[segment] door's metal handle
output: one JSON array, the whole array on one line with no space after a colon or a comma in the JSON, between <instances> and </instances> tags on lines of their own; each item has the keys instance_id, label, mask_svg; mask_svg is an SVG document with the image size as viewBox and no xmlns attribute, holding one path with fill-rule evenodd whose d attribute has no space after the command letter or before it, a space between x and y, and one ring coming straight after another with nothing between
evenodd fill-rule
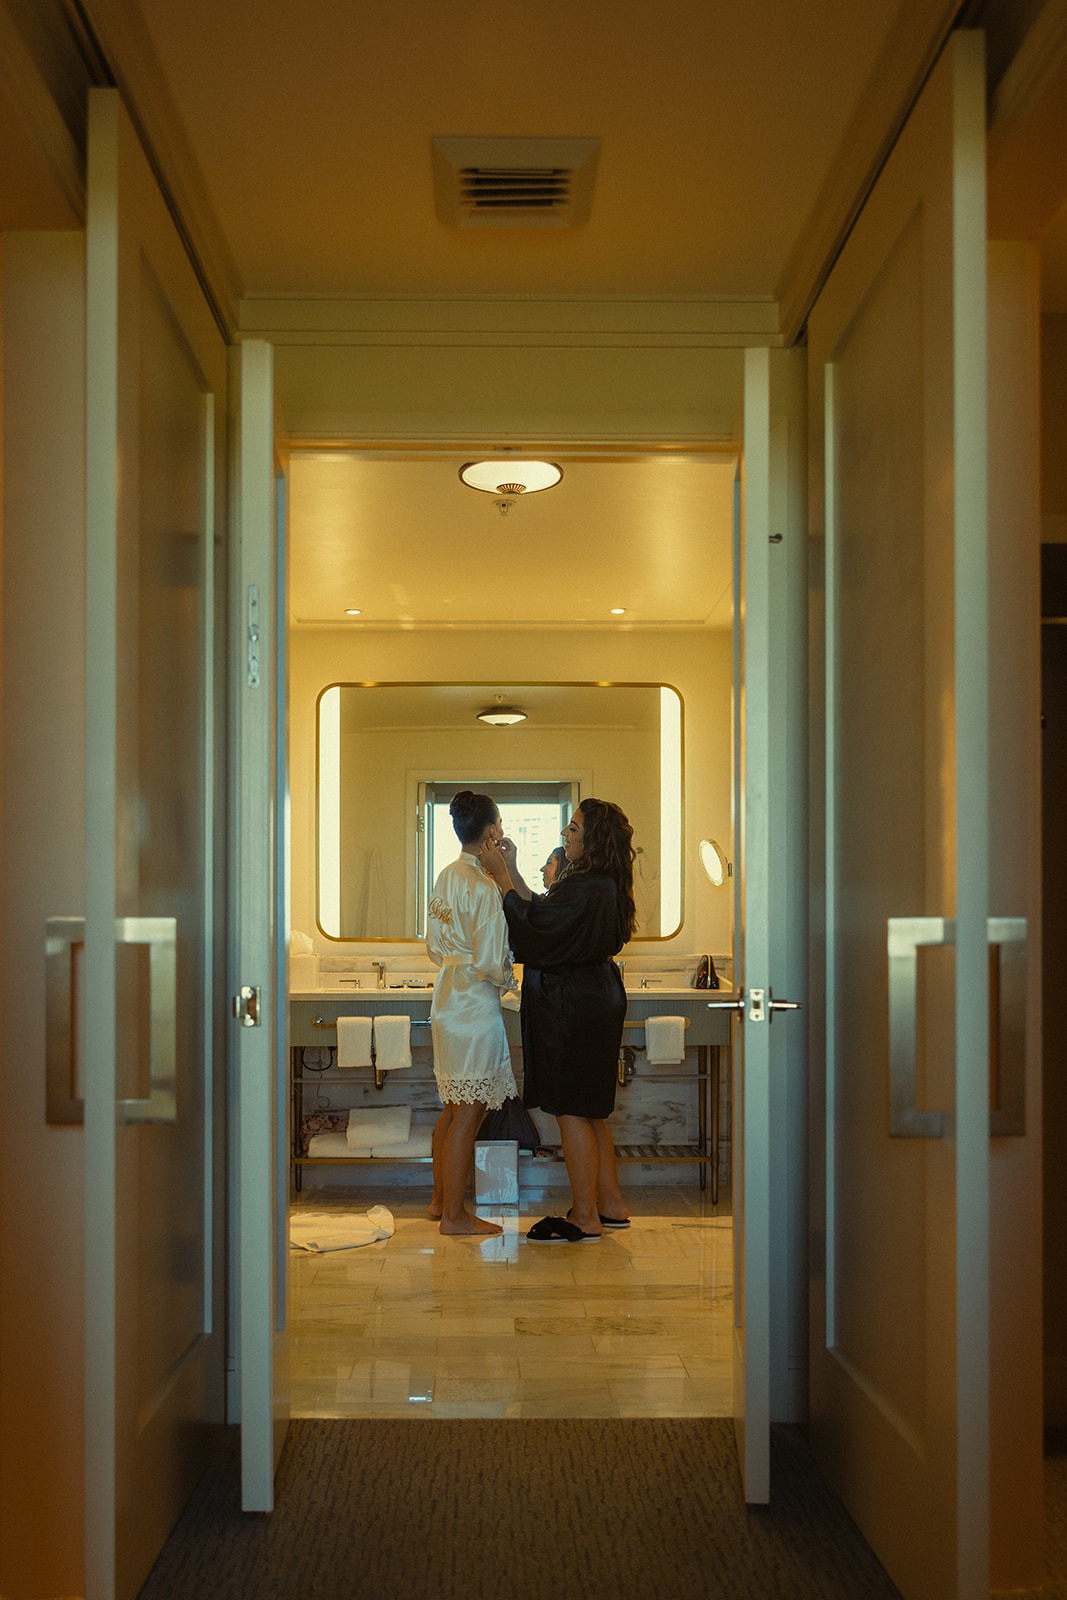
<instances>
[{"instance_id":1,"label":"door's metal handle","mask_svg":"<svg viewBox=\"0 0 1067 1600\"><path fill-rule=\"evenodd\" d=\"M990 955L990 1132L995 1137L1017 1137L1025 1135L1027 962L1027 920L1023 918L990 918L988 924Z\"/></svg>"},{"instance_id":2,"label":"door's metal handle","mask_svg":"<svg viewBox=\"0 0 1067 1600\"><path fill-rule=\"evenodd\" d=\"M146 1098L119 1099L118 1106L124 1122L176 1122L176 951L177 929L176 918L118 918L114 929L117 943L150 946L149 1002L150 1006L150 1095ZM84 1100L76 1096L74 977L74 952L85 940L85 919L80 917L48 918L46 925L46 1121L54 1125L78 1125L84 1123Z\"/></svg>"},{"instance_id":3,"label":"door's metal handle","mask_svg":"<svg viewBox=\"0 0 1067 1600\"><path fill-rule=\"evenodd\" d=\"M55 917L46 920L46 1122L50 1125L80 1125L84 1123L84 1102L77 1092L75 1001L75 950L84 946L85 926L84 917Z\"/></svg>"},{"instance_id":4,"label":"door's metal handle","mask_svg":"<svg viewBox=\"0 0 1067 1600\"><path fill-rule=\"evenodd\" d=\"M707 1008L717 1010L737 1010L747 1021L771 1023L774 1011L781 1010L797 1011L803 1008L801 1002L774 1000L773 991L766 991L761 988L752 988L747 991L741 990L735 999L712 1001L706 1002Z\"/></svg>"},{"instance_id":5,"label":"door's metal handle","mask_svg":"<svg viewBox=\"0 0 1067 1600\"><path fill-rule=\"evenodd\" d=\"M950 919L932 917L888 918L887 942L888 960L888 984L890 1136L896 1138L942 1138L944 1133L944 1114L939 1111L922 1110L917 1107L916 1048L917 976L919 946L955 945L955 922Z\"/></svg>"},{"instance_id":6,"label":"door's metal handle","mask_svg":"<svg viewBox=\"0 0 1067 1600\"><path fill-rule=\"evenodd\" d=\"M149 999L150 1009L150 1092L148 1098L125 1098L118 1101L120 1113L126 1123L173 1123L177 1121L176 1080L177 982L177 919L172 917L132 917L116 919L116 937L118 942L130 945L148 945L150 953Z\"/></svg>"},{"instance_id":7,"label":"door's metal handle","mask_svg":"<svg viewBox=\"0 0 1067 1600\"><path fill-rule=\"evenodd\" d=\"M262 1022L261 1007L261 988L244 985L233 999L233 1016L246 1028L261 1026ZM324 1026L334 1026L331 1023Z\"/></svg>"},{"instance_id":8,"label":"door's metal handle","mask_svg":"<svg viewBox=\"0 0 1067 1600\"><path fill-rule=\"evenodd\" d=\"M990 948L990 1135L1019 1137L1025 1130L1026 918L988 918L987 935ZM890 1136L940 1138L944 1132L944 1113L919 1110L916 1105L916 1063L917 951L919 947L955 944L955 921L941 918L889 918L888 925L889 1002Z\"/></svg>"}]
</instances>

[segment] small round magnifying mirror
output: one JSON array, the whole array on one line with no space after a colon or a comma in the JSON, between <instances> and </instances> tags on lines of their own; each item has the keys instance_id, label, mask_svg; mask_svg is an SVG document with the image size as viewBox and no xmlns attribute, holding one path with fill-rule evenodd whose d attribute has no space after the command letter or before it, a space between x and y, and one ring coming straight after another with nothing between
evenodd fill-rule
<instances>
[{"instance_id":1,"label":"small round magnifying mirror","mask_svg":"<svg viewBox=\"0 0 1067 1600\"><path fill-rule=\"evenodd\" d=\"M701 867L709 881L716 886L721 886L730 872L730 866L722 849L714 840L703 839L698 846L698 855Z\"/></svg>"}]
</instances>

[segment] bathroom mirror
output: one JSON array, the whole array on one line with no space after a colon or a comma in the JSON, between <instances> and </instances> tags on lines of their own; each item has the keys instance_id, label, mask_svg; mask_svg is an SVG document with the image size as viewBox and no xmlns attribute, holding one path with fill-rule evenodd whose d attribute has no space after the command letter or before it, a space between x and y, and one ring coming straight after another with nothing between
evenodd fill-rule
<instances>
[{"instance_id":1,"label":"bathroom mirror","mask_svg":"<svg viewBox=\"0 0 1067 1600\"><path fill-rule=\"evenodd\" d=\"M425 902L435 872L459 851L453 834L445 859L434 861L431 837L434 802L445 805L459 783L503 797L556 796L557 814L548 824L553 833L584 794L617 801L634 827L638 938L668 939L682 923L683 706L677 690L662 684L548 683L333 683L320 693L317 709L317 912L320 931L333 940L418 939L422 934ZM480 722L478 713L502 704L525 712L525 719L504 727ZM539 859L522 866L532 888L540 891Z\"/></svg>"}]
</instances>

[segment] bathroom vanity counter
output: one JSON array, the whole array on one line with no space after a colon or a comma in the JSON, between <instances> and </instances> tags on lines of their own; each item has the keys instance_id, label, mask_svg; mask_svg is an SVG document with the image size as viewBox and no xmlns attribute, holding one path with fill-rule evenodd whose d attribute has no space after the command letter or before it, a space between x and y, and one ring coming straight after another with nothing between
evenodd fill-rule
<instances>
[{"instance_id":1,"label":"bathroom vanity counter","mask_svg":"<svg viewBox=\"0 0 1067 1600\"><path fill-rule=\"evenodd\" d=\"M711 1009L708 1002L732 998L726 984L716 991L658 986L628 988L617 1101L620 1125L630 1121L631 1133L619 1130L616 1156L623 1162L689 1162L697 1164L702 1189L711 1171L712 1200L717 1199L720 1110L723 1078L723 1051L729 1049L732 1011ZM431 989L333 987L292 991L289 998L293 1101L294 1167L298 1189L303 1166L367 1161L369 1156L310 1156L303 1153L300 1140L302 1118L321 1101L322 1093L352 1090L389 1100L399 1091L426 1112L437 1104L431 1054L393 1077L369 1067L309 1073L301 1065L304 1048L335 1047L338 1016L408 1016L411 1020L413 1049L429 1051ZM676 1064L649 1064L644 1054L646 1020L658 1016L684 1017L686 1059ZM647 1106L666 1101L676 1118L679 1104L696 1095L696 1143L684 1135L675 1143L657 1128L660 1119ZM505 1006L502 1013L509 1042L516 1051L521 1047L519 1011ZM633 1132L643 1120L648 1130L648 1139ZM639 1100L647 1109L630 1116ZM427 1162L425 1155L410 1159Z\"/></svg>"}]
</instances>

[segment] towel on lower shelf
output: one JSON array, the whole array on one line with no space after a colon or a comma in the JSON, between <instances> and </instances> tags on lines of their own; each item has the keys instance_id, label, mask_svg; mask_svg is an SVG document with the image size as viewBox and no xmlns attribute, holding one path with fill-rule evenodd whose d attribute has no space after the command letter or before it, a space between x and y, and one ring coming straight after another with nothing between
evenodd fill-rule
<instances>
[{"instance_id":1,"label":"towel on lower shelf","mask_svg":"<svg viewBox=\"0 0 1067 1600\"><path fill-rule=\"evenodd\" d=\"M313 1159L330 1158L337 1159L350 1158L355 1155L370 1156L370 1150L353 1151L348 1145L345 1130L336 1131L324 1131L313 1134L309 1139L306 1154Z\"/></svg>"},{"instance_id":2,"label":"towel on lower shelf","mask_svg":"<svg viewBox=\"0 0 1067 1600\"><path fill-rule=\"evenodd\" d=\"M338 1045L337 1050L337 1067L342 1068L353 1068L371 1064L372 1017L366 1016L339 1016L336 1021Z\"/></svg>"},{"instance_id":3,"label":"towel on lower shelf","mask_svg":"<svg viewBox=\"0 0 1067 1600\"><path fill-rule=\"evenodd\" d=\"M685 1048L684 1044L685 1018L678 1016L659 1016L647 1018L644 1024L647 1060L651 1064L674 1064L683 1061Z\"/></svg>"},{"instance_id":4,"label":"towel on lower shelf","mask_svg":"<svg viewBox=\"0 0 1067 1600\"><path fill-rule=\"evenodd\" d=\"M370 1152L375 1159L401 1159L432 1156L433 1125L412 1127L409 1139L405 1143L375 1144Z\"/></svg>"},{"instance_id":5,"label":"towel on lower shelf","mask_svg":"<svg viewBox=\"0 0 1067 1600\"><path fill-rule=\"evenodd\" d=\"M368 1151L376 1144L395 1144L405 1142L410 1136L412 1110L410 1104L370 1108L355 1108L350 1111L346 1134L347 1144L350 1150Z\"/></svg>"},{"instance_id":6,"label":"towel on lower shelf","mask_svg":"<svg viewBox=\"0 0 1067 1600\"><path fill-rule=\"evenodd\" d=\"M412 1063L410 1044L411 1017L407 1015L393 1016L377 1016L374 1021L375 1064L378 1070L393 1070L410 1067Z\"/></svg>"},{"instance_id":7,"label":"towel on lower shelf","mask_svg":"<svg viewBox=\"0 0 1067 1600\"><path fill-rule=\"evenodd\" d=\"M351 1159L355 1157L387 1160L392 1159L399 1160L431 1156L432 1150L433 1126L417 1126L412 1128L411 1135L406 1142L356 1149L349 1147L345 1132L323 1132L311 1136L306 1154L313 1158Z\"/></svg>"}]
</instances>

